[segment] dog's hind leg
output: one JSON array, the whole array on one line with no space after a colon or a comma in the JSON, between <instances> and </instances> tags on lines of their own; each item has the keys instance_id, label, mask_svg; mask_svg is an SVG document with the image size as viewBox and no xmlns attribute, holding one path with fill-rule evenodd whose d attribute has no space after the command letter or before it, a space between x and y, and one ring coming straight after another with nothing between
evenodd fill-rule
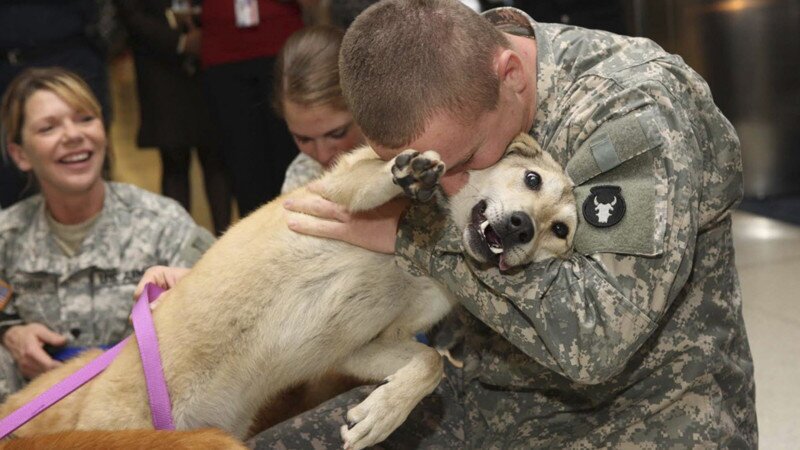
<instances>
[{"instance_id":1,"label":"dog's hind leg","mask_svg":"<svg viewBox=\"0 0 800 450\"><path fill-rule=\"evenodd\" d=\"M363 401L349 410L347 414L348 425L342 426L341 432L345 449L361 449L385 440L396 428L402 424L419 401L434 390L442 378L443 366L441 357L437 351L430 347L409 339L400 341L385 334L348 357L341 369L360 378L384 381Z\"/></svg>"},{"instance_id":2,"label":"dog's hind leg","mask_svg":"<svg viewBox=\"0 0 800 450\"><path fill-rule=\"evenodd\" d=\"M432 196L440 178L444 171L444 165L436 152L431 151L420 153L413 150L406 150L388 162L380 160L371 148L363 147L341 157L334 168L320 180L324 196L330 200L346 206L349 211L353 212L371 209L381 205L404 192L412 199L426 201Z\"/></svg>"}]
</instances>

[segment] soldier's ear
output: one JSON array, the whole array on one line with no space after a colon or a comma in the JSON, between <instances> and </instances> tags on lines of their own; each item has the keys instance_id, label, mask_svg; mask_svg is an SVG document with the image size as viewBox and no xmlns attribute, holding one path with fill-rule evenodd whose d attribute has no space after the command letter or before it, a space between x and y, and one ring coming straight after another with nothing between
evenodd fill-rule
<instances>
[{"instance_id":1,"label":"soldier's ear","mask_svg":"<svg viewBox=\"0 0 800 450\"><path fill-rule=\"evenodd\" d=\"M505 156L517 154L527 157L539 157L542 153L542 149L536 140L526 133L522 133L517 135L510 145L506 148Z\"/></svg>"}]
</instances>

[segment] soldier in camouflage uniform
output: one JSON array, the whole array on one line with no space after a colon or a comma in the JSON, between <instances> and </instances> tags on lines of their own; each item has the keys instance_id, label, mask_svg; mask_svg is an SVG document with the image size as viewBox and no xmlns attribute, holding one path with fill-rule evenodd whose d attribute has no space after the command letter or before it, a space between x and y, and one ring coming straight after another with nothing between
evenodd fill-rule
<instances>
[{"instance_id":1,"label":"soldier in camouflage uniform","mask_svg":"<svg viewBox=\"0 0 800 450\"><path fill-rule=\"evenodd\" d=\"M482 15L521 50L527 38L536 44L534 53L519 52L520 59L533 54L534 105L528 131L566 170L575 183L579 217L574 256L565 261L549 260L507 273L475 263L463 255L459 233L446 218L443 205L414 206L399 223L396 245L397 262L412 273L433 277L454 292L466 309L455 313L464 332L461 369L445 364L446 379L380 447L408 448L756 448L757 438L752 360L743 321L740 288L735 266L731 232L731 209L742 196L740 150L736 132L714 104L706 83L678 57L665 52L651 41L557 24L538 23L517 9L500 8ZM370 61L347 61L348 46L370 45L374 54L394 49L392 71L415 70L403 64L416 47L397 39L380 48L361 37L396 33L395 24L422 35L428 18L462 16L456 3L400 0L383 2L359 17L349 31L342 48L342 81L346 93L360 82L347 77L348 71L358 66L363 80ZM261 434L250 442L254 448L333 448L340 444L339 430L347 411L369 392L361 387ZM365 124L356 99L347 98L370 143L387 159L402 147L385 143L393 152L379 151L387 139ZM433 121L419 135L405 136L408 147L439 150L445 162L453 162L448 141L419 148L432 134ZM348 232L301 222L298 231L357 242ZM461 160L463 168L481 168L491 163L482 148ZM294 204L295 210L313 212L330 219L321 208ZM363 111L396 108L396 104L367 104ZM376 67L370 73L380 85L387 73ZM508 143L516 130L499 129ZM423 86L426 80L410 79L408 86ZM419 13L391 15L405 7ZM507 108L511 101L502 100L497 109Z\"/></svg>"},{"instance_id":2,"label":"soldier in camouflage uniform","mask_svg":"<svg viewBox=\"0 0 800 450\"><path fill-rule=\"evenodd\" d=\"M53 337L64 336L67 348L115 344L131 332L129 318L134 289L146 268L156 265L192 266L215 240L209 232L195 224L187 212L176 202L130 185L102 181L100 174L105 149L94 143L106 144L98 107L90 101L88 91L75 76L59 69L38 69L22 73L4 97L2 118L9 151L23 170L33 170L43 192L0 212L0 329L3 344L0 348L0 400L24 385L23 372L10 351L8 337L27 326L47 327L38 336L42 344L42 333ZM98 212L74 225L66 225L56 219L65 206L63 193L71 189L83 205L96 205ZM77 154L87 148L93 148L94 153L81 169L62 169L63 154ZM41 111L56 118L42 129L36 115ZM42 146L41 142L55 136L55 147ZM62 115L65 105L76 110ZM45 90L50 97L35 96ZM96 192L100 197L93 197L86 192ZM49 102L45 107L35 101Z\"/></svg>"}]
</instances>

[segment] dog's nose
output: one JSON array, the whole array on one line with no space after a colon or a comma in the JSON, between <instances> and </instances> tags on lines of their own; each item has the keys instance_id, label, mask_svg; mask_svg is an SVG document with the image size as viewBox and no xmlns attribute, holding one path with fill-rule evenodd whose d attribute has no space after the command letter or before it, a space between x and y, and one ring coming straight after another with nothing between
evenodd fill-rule
<instances>
[{"instance_id":1,"label":"dog's nose","mask_svg":"<svg viewBox=\"0 0 800 450\"><path fill-rule=\"evenodd\" d=\"M531 220L528 214L520 211L516 211L511 214L506 221L505 225L505 229L502 235L503 246L506 248L516 244L523 244L531 241L534 235L534 228Z\"/></svg>"}]
</instances>

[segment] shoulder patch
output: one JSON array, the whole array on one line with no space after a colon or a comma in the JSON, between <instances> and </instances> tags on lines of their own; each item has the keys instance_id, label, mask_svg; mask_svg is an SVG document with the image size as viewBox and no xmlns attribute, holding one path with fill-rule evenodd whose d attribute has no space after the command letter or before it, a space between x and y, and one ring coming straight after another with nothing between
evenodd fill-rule
<instances>
[{"instance_id":1,"label":"shoulder patch","mask_svg":"<svg viewBox=\"0 0 800 450\"><path fill-rule=\"evenodd\" d=\"M0 311L3 310L10 300L13 294L13 288L6 282L0 279Z\"/></svg>"},{"instance_id":2,"label":"shoulder patch","mask_svg":"<svg viewBox=\"0 0 800 450\"><path fill-rule=\"evenodd\" d=\"M654 114L651 109L632 112L625 116L602 124L579 148L567 164L565 169L576 185L581 185L601 174L609 172L627 161L657 148L661 145L661 139L657 134L653 133L643 124Z\"/></svg>"},{"instance_id":3,"label":"shoulder patch","mask_svg":"<svg viewBox=\"0 0 800 450\"><path fill-rule=\"evenodd\" d=\"M622 190L620 186L608 185L601 185L590 188L590 195L584 200L582 210L585 221L595 227L602 228L612 227L621 221L625 214L626 210L626 203L622 194Z\"/></svg>"}]
</instances>

